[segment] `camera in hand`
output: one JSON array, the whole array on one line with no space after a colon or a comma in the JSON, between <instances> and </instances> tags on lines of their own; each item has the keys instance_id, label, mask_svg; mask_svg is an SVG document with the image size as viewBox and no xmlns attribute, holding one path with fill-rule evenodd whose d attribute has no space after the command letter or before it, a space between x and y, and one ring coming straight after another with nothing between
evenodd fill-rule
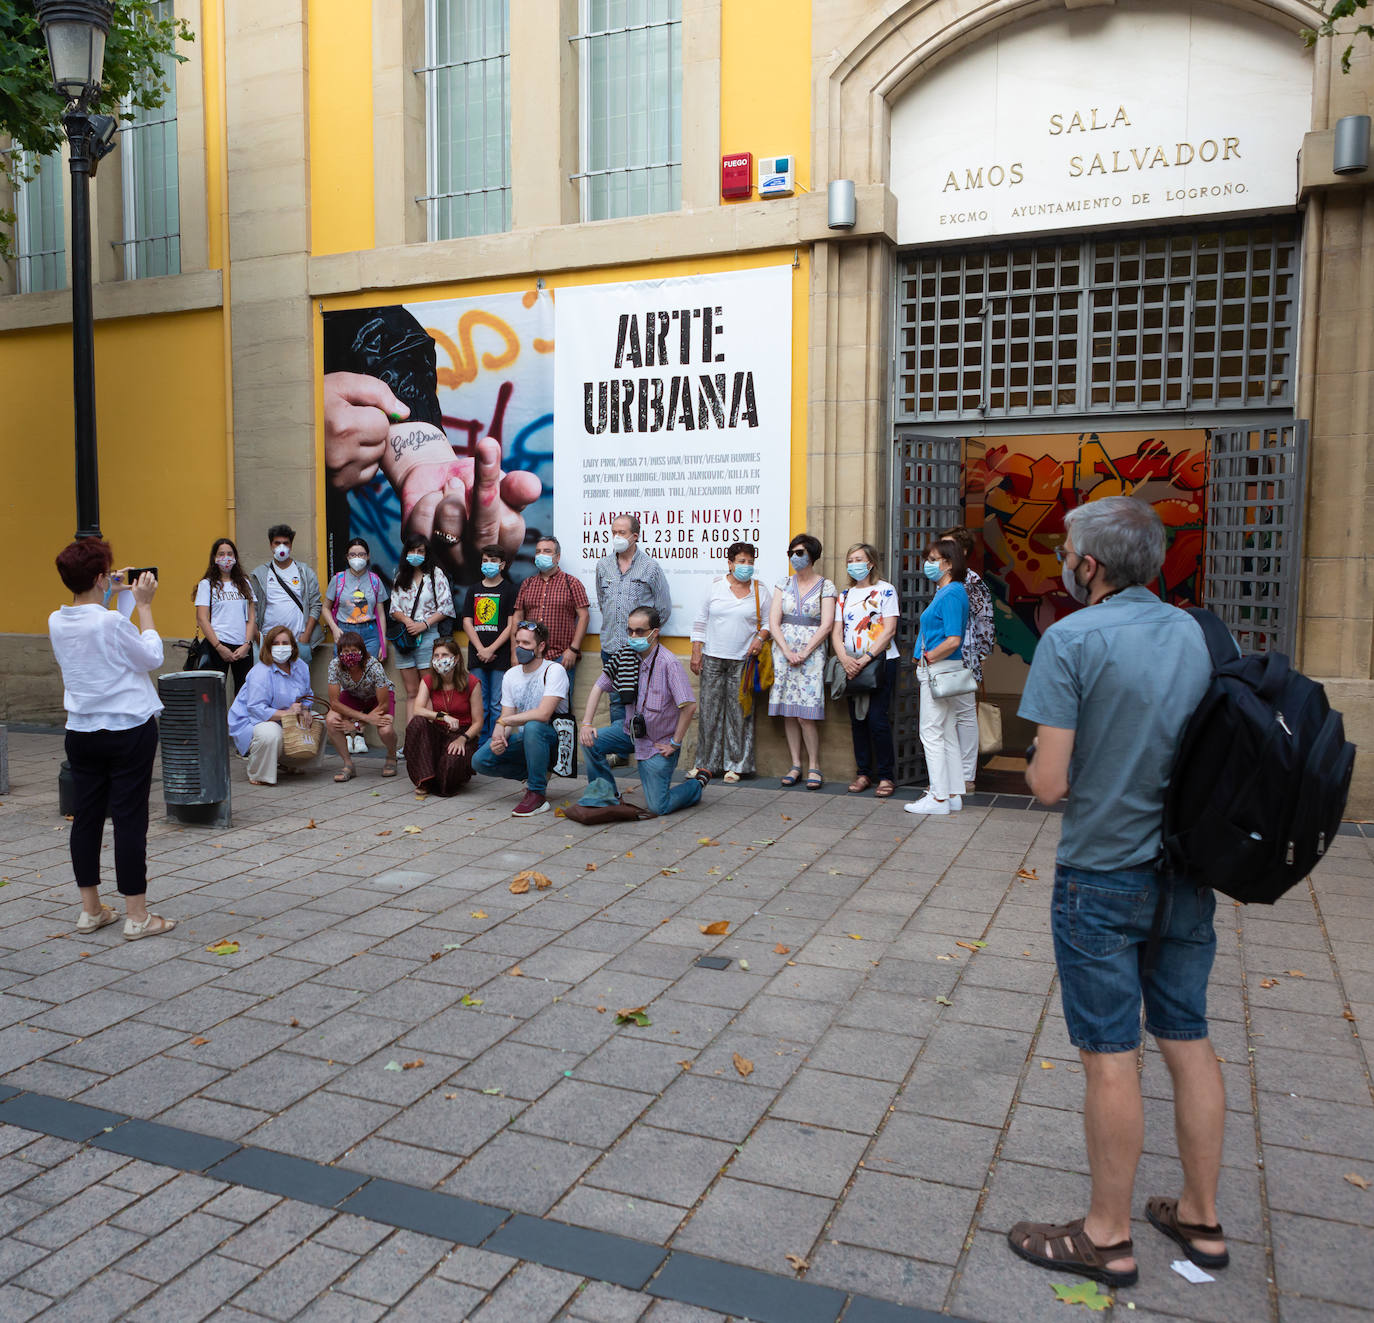
<instances>
[{"instance_id":1,"label":"camera in hand","mask_svg":"<svg viewBox=\"0 0 1374 1323\"><path fill-rule=\"evenodd\" d=\"M637 739L644 740L648 738L647 727L644 717L641 713L635 712L631 718L631 733Z\"/></svg>"},{"instance_id":2,"label":"camera in hand","mask_svg":"<svg viewBox=\"0 0 1374 1323\"><path fill-rule=\"evenodd\" d=\"M130 587L136 583L141 576L146 573L150 574L156 579L158 576L158 569L154 566L129 568L127 581Z\"/></svg>"}]
</instances>

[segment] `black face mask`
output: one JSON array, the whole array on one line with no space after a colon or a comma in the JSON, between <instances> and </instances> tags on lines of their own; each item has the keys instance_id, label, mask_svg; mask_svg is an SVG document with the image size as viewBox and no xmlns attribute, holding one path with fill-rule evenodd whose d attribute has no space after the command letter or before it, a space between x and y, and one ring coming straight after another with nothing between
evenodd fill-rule
<instances>
[{"instance_id":1,"label":"black face mask","mask_svg":"<svg viewBox=\"0 0 1374 1323\"><path fill-rule=\"evenodd\" d=\"M528 648L516 646L515 653L517 661L522 665L527 664L535 659L537 654L535 650Z\"/></svg>"}]
</instances>

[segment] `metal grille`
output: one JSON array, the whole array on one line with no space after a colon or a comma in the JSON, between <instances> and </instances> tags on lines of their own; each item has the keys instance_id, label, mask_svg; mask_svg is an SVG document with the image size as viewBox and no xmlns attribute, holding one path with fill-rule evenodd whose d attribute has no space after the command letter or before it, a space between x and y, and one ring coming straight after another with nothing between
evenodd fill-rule
<instances>
[{"instance_id":1,"label":"metal grille","mask_svg":"<svg viewBox=\"0 0 1374 1323\"><path fill-rule=\"evenodd\" d=\"M159 58L157 69L151 76L166 88L163 104L155 109L143 109L126 102L121 111L120 152L123 192L124 238L113 245L123 251L125 279L180 273L179 200L177 137L176 62L171 54ZM158 21L173 17L172 0L156 0L151 18Z\"/></svg>"},{"instance_id":2,"label":"metal grille","mask_svg":"<svg viewBox=\"0 0 1374 1323\"><path fill-rule=\"evenodd\" d=\"M893 724L896 747L896 772L898 784L908 784L918 779L925 766L919 735L919 691L913 658L919 613L934 594L934 587L920 568L933 535L962 522L961 491L961 443L959 439L899 433L895 442L892 506L892 581L901 603L896 642L902 654L898 673Z\"/></svg>"},{"instance_id":3,"label":"metal grille","mask_svg":"<svg viewBox=\"0 0 1374 1323\"><path fill-rule=\"evenodd\" d=\"M581 0L581 30L575 38L580 50L582 99L580 171L571 177L580 182L582 219L595 220L676 210L681 206L682 124L681 0Z\"/></svg>"},{"instance_id":4,"label":"metal grille","mask_svg":"<svg viewBox=\"0 0 1374 1323\"><path fill-rule=\"evenodd\" d=\"M1224 230L1111 235L1039 244L918 252L902 256L898 272L896 416L898 422L1292 406L1299 254L1298 221L1286 217Z\"/></svg>"},{"instance_id":5,"label":"metal grille","mask_svg":"<svg viewBox=\"0 0 1374 1323\"><path fill-rule=\"evenodd\" d=\"M19 184L15 207L17 218L15 252L19 293L66 288L65 231L63 200L63 160L59 149L40 159L26 152L20 164L21 175L32 174Z\"/></svg>"},{"instance_id":6,"label":"metal grille","mask_svg":"<svg viewBox=\"0 0 1374 1323\"><path fill-rule=\"evenodd\" d=\"M1303 419L1284 426L1217 430L1212 433L1209 458L1205 604L1225 621L1244 651L1280 651L1292 656L1295 639L1298 583L1301 565L1302 518L1308 424Z\"/></svg>"},{"instance_id":7,"label":"metal grille","mask_svg":"<svg viewBox=\"0 0 1374 1323\"><path fill-rule=\"evenodd\" d=\"M428 162L426 203L430 238L435 240L508 231L511 225L509 0L428 0L426 82Z\"/></svg>"}]
</instances>

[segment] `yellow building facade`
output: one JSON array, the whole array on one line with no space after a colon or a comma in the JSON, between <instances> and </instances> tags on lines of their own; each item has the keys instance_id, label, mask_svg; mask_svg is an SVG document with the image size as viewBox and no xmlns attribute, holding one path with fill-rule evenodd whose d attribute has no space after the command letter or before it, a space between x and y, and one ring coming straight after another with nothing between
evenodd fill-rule
<instances>
[{"instance_id":1,"label":"yellow building facade","mask_svg":"<svg viewBox=\"0 0 1374 1323\"><path fill-rule=\"evenodd\" d=\"M1300 0L904 0L273 0L174 0L197 36L176 74L179 273L128 278L118 153L103 165L96 185L96 344L102 523L119 559L161 567L158 624L168 638L192 633L191 594L214 536L234 535L249 566L265 558L268 525L295 525L298 555L325 573L342 561L339 529L367 527L356 491L345 510L327 448L324 384L330 316L360 309L474 307L468 300L558 299L560 292L784 268L786 426L761 497L779 523L822 539L825 572L838 582L849 543L874 542L914 619L925 533L967 522L998 600L999 647L988 682L1010 717L1037 633L1066 608L1048 570L1064 507L1121 489L1152 499L1172 531L1165 595L1226 604L1231 620L1323 680L1357 744L1374 738L1374 400L1374 228L1367 175L1332 172L1336 121L1370 111L1374 66L1362 44L1347 75L1328 44L1308 53L1298 33L1321 15ZM0 361L16 395L42 403L8 411L0 442L8 472L0 550L20 571L0 649L0 720L56 721L62 698L43 632L59 588L47 565L73 529L68 294L20 289L12 276L0 295ZM849 768L847 721L836 707L826 735L826 767ZM748 194L722 196L722 159L751 156ZM762 161L786 157L792 187L764 197ZM1357 766L1353 812L1374 811L1374 772ZM853 223L831 212L831 182L853 182ZM556 491L549 527L567 543L580 533ZM764 546L759 561L779 578L786 546ZM665 104L675 128L655 151L656 116ZM777 770L779 740L762 741L761 771ZM566 410L549 423L563 446Z\"/></svg>"}]
</instances>

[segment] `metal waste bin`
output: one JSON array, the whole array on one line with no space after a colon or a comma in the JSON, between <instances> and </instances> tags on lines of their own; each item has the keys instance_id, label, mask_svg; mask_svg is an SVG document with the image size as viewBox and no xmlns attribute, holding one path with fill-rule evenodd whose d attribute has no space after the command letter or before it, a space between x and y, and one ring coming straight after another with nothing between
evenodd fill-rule
<instances>
[{"instance_id":1,"label":"metal waste bin","mask_svg":"<svg viewBox=\"0 0 1374 1323\"><path fill-rule=\"evenodd\" d=\"M158 691L164 709L159 719L163 792L168 817L177 821L226 827L231 823L231 802L226 677L214 671L183 671L164 674L158 678Z\"/></svg>"}]
</instances>

